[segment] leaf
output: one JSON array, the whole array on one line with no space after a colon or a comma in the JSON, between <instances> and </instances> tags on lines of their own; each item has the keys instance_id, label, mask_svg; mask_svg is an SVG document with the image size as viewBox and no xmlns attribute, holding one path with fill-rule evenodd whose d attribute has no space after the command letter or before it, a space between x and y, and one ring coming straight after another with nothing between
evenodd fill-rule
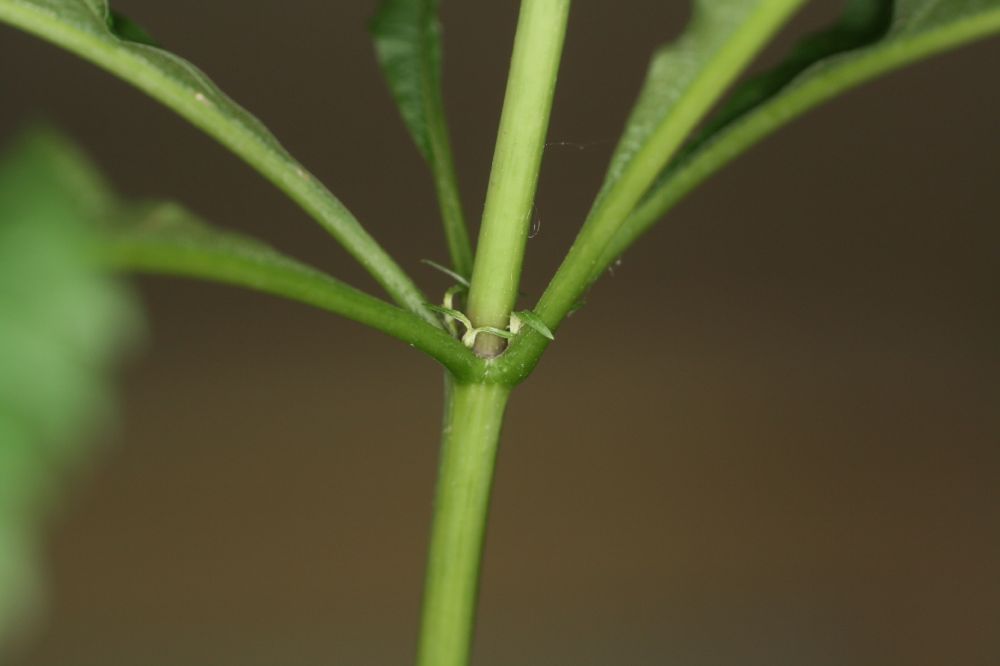
<instances>
[{"instance_id":1,"label":"leaf","mask_svg":"<svg viewBox=\"0 0 1000 666\"><path fill-rule=\"evenodd\" d=\"M283 255L264 243L239 234L214 229L178 204L167 202L124 203L110 189L93 166L65 140L58 139L59 151L52 150L47 160L59 166L62 189L71 195L75 210L91 219L100 221L103 233L86 247L91 257L97 256L112 268L200 278L244 287L298 301L338 314L381 331L427 353L458 375L468 372L474 359L444 331L408 312L358 290L298 261Z\"/></svg>"},{"instance_id":2,"label":"leaf","mask_svg":"<svg viewBox=\"0 0 1000 666\"><path fill-rule=\"evenodd\" d=\"M1000 0L851 0L839 22L829 30L804 40L777 69L751 80L736 91L727 105L664 171L607 248L594 273L595 277L690 190L758 141L801 114L848 89L917 60L1000 31Z\"/></svg>"},{"instance_id":3,"label":"leaf","mask_svg":"<svg viewBox=\"0 0 1000 666\"><path fill-rule=\"evenodd\" d=\"M270 180L319 222L365 267L396 301L431 323L437 319L423 307L424 297L410 279L365 230L341 202L286 151L260 121L225 95L206 75L189 62L169 52L148 44L144 33L137 33L132 24L115 18L105 0L0 0L0 20L50 41L79 55L138 87L212 136Z\"/></svg>"},{"instance_id":4,"label":"leaf","mask_svg":"<svg viewBox=\"0 0 1000 666\"><path fill-rule=\"evenodd\" d=\"M112 267L158 274L184 276L210 280L243 287L297 301L332 312L372 327L422 350L457 373L471 360L448 334L411 314L356 289L294 259L287 257L260 241L235 233L212 228L186 209L174 203L141 203L122 206L115 216L112 231L102 250L104 261Z\"/></svg>"},{"instance_id":5,"label":"leaf","mask_svg":"<svg viewBox=\"0 0 1000 666\"><path fill-rule=\"evenodd\" d=\"M523 324L528 326L549 340L554 340L555 338L552 332L540 317L532 311L528 310L524 310L512 314L512 331L515 327L513 318L517 318L518 325Z\"/></svg>"},{"instance_id":6,"label":"leaf","mask_svg":"<svg viewBox=\"0 0 1000 666\"><path fill-rule=\"evenodd\" d=\"M636 104L614 153L603 185L574 244L533 311L555 326L568 314L593 280L595 269L609 244L663 169L698 123L704 118L729 85L761 50L804 0L696 0L692 20L678 40L659 49L654 56ZM538 338L528 338L517 346L527 355L540 354L545 345Z\"/></svg>"},{"instance_id":7,"label":"leaf","mask_svg":"<svg viewBox=\"0 0 1000 666\"><path fill-rule=\"evenodd\" d=\"M37 611L40 598L39 554L44 523L59 492L61 478L92 452L91 438L112 412L113 397L112 366L121 349L135 331L137 320L131 299L116 282L99 273L92 257L98 218L107 209L108 197L103 185L71 147L52 133L37 131L23 137L0 162L0 591L0 647Z\"/></svg>"},{"instance_id":8,"label":"leaf","mask_svg":"<svg viewBox=\"0 0 1000 666\"><path fill-rule=\"evenodd\" d=\"M470 330L473 328L471 322L465 314L455 309L432 304L428 304L428 308L435 312L439 313L458 321L463 324L466 329Z\"/></svg>"},{"instance_id":9,"label":"leaf","mask_svg":"<svg viewBox=\"0 0 1000 666\"><path fill-rule=\"evenodd\" d=\"M452 261L457 273L471 276L473 256L461 204L445 115L442 90L442 63L441 30L438 18L438 0L383 0L370 25L378 61L404 121L418 149L430 166L434 177Z\"/></svg>"},{"instance_id":10,"label":"leaf","mask_svg":"<svg viewBox=\"0 0 1000 666\"><path fill-rule=\"evenodd\" d=\"M370 24L378 60L405 123L419 150L429 162L435 159L432 132L432 127L439 122L443 111L441 87L441 50L440 25L437 16L438 0L384 0Z\"/></svg>"},{"instance_id":11,"label":"leaf","mask_svg":"<svg viewBox=\"0 0 1000 666\"><path fill-rule=\"evenodd\" d=\"M123 39L156 47L160 46L143 28L121 13L111 10L108 17L109 26L113 33Z\"/></svg>"},{"instance_id":12,"label":"leaf","mask_svg":"<svg viewBox=\"0 0 1000 666\"><path fill-rule=\"evenodd\" d=\"M482 333L486 333L494 335L504 339L509 339L513 338L513 334L507 330L489 326L482 326L484 327L479 327L473 330L474 334ZM474 345L474 338L473 343Z\"/></svg>"},{"instance_id":13,"label":"leaf","mask_svg":"<svg viewBox=\"0 0 1000 666\"><path fill-rule=\"evenodd\" d=\"M801 0L695 0L691 22L676 42L661 47L653 57L642 89L611 160L604 187L605 191L617 182L644 151L650 151L660 160L672 153L720 94L739 73L745 63L801 4Z\"/></svg>"},{"instance_id":14,"label":"leaf","mask_svg":"<svg viewBox=\"0 0 1000 666\"><path fill-rule=\"evenodd\" d=\"M883 38L891 26L894 0L851 0L840 18L832 27L807 37L794 47L786 59L772 69L749 79L735 89L721 109L684 149L678 160L682 160L684 153L692 152L725 127L756 107L778 92L805 70L820 60L864 46Z\"/></svg>"},{"instance_id":15,"label":"leaf","mask_svg":"<svg viewBox=\"0 0 1000 666\"><path fill-rule=\"evenodd\" d=\"M429 259L421 259L421 262L450 277L459 285L467 289L470 285L469 280L465 277L450 269Z\"/></svg>"}]
</instances>

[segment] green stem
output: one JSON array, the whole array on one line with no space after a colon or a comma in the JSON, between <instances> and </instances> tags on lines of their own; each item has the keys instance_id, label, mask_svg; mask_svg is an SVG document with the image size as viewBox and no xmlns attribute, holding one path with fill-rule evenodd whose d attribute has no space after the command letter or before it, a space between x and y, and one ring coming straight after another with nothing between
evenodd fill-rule
<instances>
[{"instance_id":1,"label":"green stem","mask_svg":"<svg viewBox=\"0 0 1000 666\"><path fill-rule=\"evenodd\" d=\"M521 6L504 104L502 112L469 296L468 313L474 325L506 328L516 300L525 247L567 23L571 0L524 0ZM496 355L503 347L504 341L494 335L481 335L477 342L477 352L486 356Z\"/></svg>"},{"instance_id":2,"label":"green stem","mask_svg":"<svg viewBox=\"0 0 1000 666\"><path fill-rule=\"evenodd\" d=\"M473 266L473 253L467 227L464 216L458 184L443 112L430 114L429 135L431 146L435 159L430 160L446 238L453 269L465 278L470 277Z\"/></svg>"},{"instance_id":3,"label":"green stem","mask_svg":"<svg viewBox=\"0 0 1000 666\"><path fill-rule=\"evenodd\" d=\"M417 666L464 666L468 664L474 627L480 565L496 454L504 411L510 389L500 384L458 384L449 379L438 482L426 576Z\"/></svg>"}]
</instances>

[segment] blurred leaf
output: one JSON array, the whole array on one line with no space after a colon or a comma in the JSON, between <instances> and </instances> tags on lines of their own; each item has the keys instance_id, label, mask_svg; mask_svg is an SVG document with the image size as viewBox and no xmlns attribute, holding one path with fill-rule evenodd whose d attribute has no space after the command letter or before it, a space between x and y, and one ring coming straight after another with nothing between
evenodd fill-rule
<instances>
[{"instance_id":1,"label":"blurred leaf","mask_svg":"<svg viewBox=\"0 0 1000 666\"><path fill-rule=\"evenodd\" d=\"M799 44L782 64L740 86L720 111L664 170L610 244L594 272L595 277L690 190L749 147L809 109L863 82L928 56L1000 31L1000 0L851 0L839 21L828 30L809 37Z\"/></svg>"},{"instance_id":2,"label":"blurred leaf","mask_svg":"<svg viewBox=\"0 0 1000 666\"><path fill-rule=\"evenodd\" d=\"M113 394L108 369L136 320L129 298L109 277L97 273L93 260L96 224L112 203L101 179L70 145L51 133L35 132L23 137L0 163L0 647L21 627L25 614L38 604L36 557L39 546L39 529L50 510L62 476L88 453L86 443L110 414Z\"/></svg>"},{"instance_id":3,"label":"blurred leaf","mask_svg":"<svg viewBox=\"0 0 1000 666\"><path fill-rule=\"evenodd\" d=\"M438 17L439 0L383 0L370 25L378 61L404 121L417 147L429 164L434 176L451 257L456 272L467 277L471 275L473 256L461 206L445 116L441 81L442 65L441 29Z\"/></svg>"}]
</instances>

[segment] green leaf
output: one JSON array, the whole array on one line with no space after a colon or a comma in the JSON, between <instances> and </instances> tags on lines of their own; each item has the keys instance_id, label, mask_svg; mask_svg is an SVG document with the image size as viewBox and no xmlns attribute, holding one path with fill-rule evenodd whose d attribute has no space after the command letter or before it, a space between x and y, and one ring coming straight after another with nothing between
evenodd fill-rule
<instances>
[{"instance_id":1,"label":"green leaf","mask_svg":"<svg viewBox=\"0 0 1000 666\"><path fill-rule=\"evenodd\" d=\"M455 309L443 306L428 304L428 308L435 312L442 314L463 324L463 325L467 330L471 330L473 328L471 322L465 314Z\"/></svg>"},{"instance_id":2,"label":"green leaf","mask_svg":"<svg viewBox=\"0 0 1000 666\"><path fill-rule=\"evenodd\" d=\"M475 333L486 333L494 335L504 339L512 339L514 334L507 330L489 326L484 326L474 329Z\"/></svg>"},{"instance_id":3,"label":"green leaf","mask_svg":"<svg viewBox=\"0 0 1000 666\"><path fill-rule=\"evenodd\" d=\"M111 10L108 17L109 27L116 35L123 39L156 47L160 46L143 28L124 15L116 11Z\"/></svg>"},{"instance_id":4,"label":"green leaf","mask_svg":"<svg viewBox=\"0 0 1000 666\"><path fill-rule=\"evenodd\" d=\"M472 249L464 219L445 117L441 81L442 63L441 31L438 16L438 0L383 0L370 25L378 60L403 119L414 141L431 168L434 178L450 253L455 270L462 275L471 275L473 262Z\"/></svg>"},{"instance_id":5,"label":"green leaf","mask_svg":"<svg viewBox=\"0 0 1000 666\"><path fill-rule=\"evenodd\" d=\"M448 268L429 259L422 259L421 262L450 277L459 285L467 289L470 286L469 279Z\"/></svg>"},{"instance_id":6,"label":"green leaf","mask_svg":"<svg viewBox=\"0 0 1000 666\"><path fill-rule=\"evenodd\" d=\"M689 191L758 141L806 111L852 87L923 58L1000 31L1000 0L852 0L838 23L829 30L804 40L792 53L788 60L771 72L751 80L739 89L719 114L664 171L606 249L594 273L594 278Z\"/></svg>"},{"instance_id":7,"label":"green leaf","mask_svg":"<svg viewBox=\"0 0 1000 666\"><path fill-rule=\"evenodd\" d=\"M151 45L128 24L114 18L106 0L0 0L0 20L54 43L94 63L138 87L215 138L270 180L319 222L361 263L397 302L435 325L437 320L423 305L425 298L406 274L363 228L354 217L329 190L288 154L261 122L229 98L202 72L189 62L171 53ZM128 39L139 36L139 42Z\"/></svg>"},{"instance_id":8,"label":"green leaf","mask_svg":"<svg viewBox=\"0 0 1000 666\"><path fill-rule=\"evenodd\" d=\"M443 106L441 88L441 32L437 14L438 0L384 0L370 24L378 60L405 123L419 150L429 162L435 159L432 131L432 125L440 122Z\"/></svg>"},{"instance_id":9,"label":"green leaf","mask_svg":"<svg viewBox=\"0 0 1000 666\"><path fill-rule=\"evenodd\" d=\"M734 89L723 106L682 150L676 161L682 161L685 155L693 152L724 128L774 95L800 74L818 61L870 44L882 38L891 26L894 0L850 0L841 17L834 25L827 29L807 37L794 47L785 60L772 69L752 77Z\"/></svg>"},{"instance_id":10,"label":"green leaf","mask_svg":"<svg viewBox=\"0 0 1000 666\"><path fill-rule=\"evenodd\" d=\"M551 330L537 314L530 310L524 310L512 314L512 330L519 328L521 324L526 325L540 334L549 340L554 340L555 338Z\"/></svg>"},{"instance_id":11,"label":"green leaf","mask_svg":"<svg viewBox=\"0 0 1000 666\"><path fill-rule=\"evenodd\" d=\"M615 186L630 166L642 168L648 160L667 160L722 92L737 76L748 61L801 4L801 0L696 0L690 24L676 42L661 47L653 57L641 92L627 123L622 137L612 157L605 183L605 191Z\"/></svg>"},{"instance_id":12,"label":"green leaf","mask_svg":"<svg viewBox=\"0 0 1000 666\"><path fill-rule=\"evenodd\" d=\"M420 349L459 374L470 364L469 354L446 333L410 313L364 293L317 270L282 254L260 241L235 233L213 229L181 206L171 203L142 203L121 206L114 217L112 233L102 249L103 259L112 267L158 274L184 276L210 280L243 287L305 303L343 316L381 331Z\"/></svg>"},{"instance_id":13,"label":"green leaf","mask_svg":"<svg viewBox=\"0 0 1000 666\"><path fill-rule=\"evenodd\" d=\"M96 225L110 202L103 184L70 146L51 133L37 131L21 138L0 162L0 591L0 649L38 607L41 596L39 562L43 526L58 495L61 478L92 452L91 438L112 412L113 398L112 366L123 345L135 331L137 320L131 299L114 280L99 272L93 261Z\"/></svg>"},{"instance_id":14,"label":"green leaf","mask_svg":"<svg viewBox=\"0 0 1000 666\"><path fill-rule=\"evenodd\" d=\"M615 234L686 138L731 84L804 0L696 0L692 20L678 41L659 49L654 56L637 102L614 154L603 187L571 249L534 310L551 327L556 327L580 299L591 282L594 270ZM504 355L511 367L531 368L544 347L545 340L531 335L518 341Z\"/></svg>"}]
</instances>

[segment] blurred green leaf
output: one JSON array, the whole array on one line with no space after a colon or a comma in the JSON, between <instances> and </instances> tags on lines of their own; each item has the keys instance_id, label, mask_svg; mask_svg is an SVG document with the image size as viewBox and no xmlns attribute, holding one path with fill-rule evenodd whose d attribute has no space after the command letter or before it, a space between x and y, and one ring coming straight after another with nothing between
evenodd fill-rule
<instances>
[{"instance_id":1,"label":"blurred green leaf","mask_svg":"<svg viewBox=\"0 0 1000 666\"><path fill-rule=\"evenodd\" d=\"M137 321L129 296L110 278L98 272L94 262L97 223L113 206L107 189L99 177L73 147L52 133L37 131L22 137L0 163L0 647L23 625L24 618L39 604L37 558L40 531L64 475L89 453L87 443L112 412L111 363Z\"/></svg>"}]
</instances>

